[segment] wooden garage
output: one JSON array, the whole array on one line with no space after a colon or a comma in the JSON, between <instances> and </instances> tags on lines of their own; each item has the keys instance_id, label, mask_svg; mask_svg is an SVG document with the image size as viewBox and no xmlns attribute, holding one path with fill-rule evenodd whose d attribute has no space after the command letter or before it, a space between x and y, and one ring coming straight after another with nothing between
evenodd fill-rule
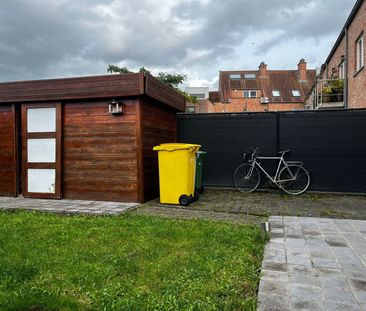
<instances>
[{"instance_id":1,"label":"wooden garage","mask_svg":"<svg viewBox=\"0 0 366 311\"><path fill-rule=\"evenodd\" d=\"M102 200L132 202L142 202L158 196L158 171L157 156L152 149L155 145L176 140L176 113L185 110L185 98L149 74L133 73L128 74L45 80L0 83L0 196L19 196L39 198Z\"/></svg>"}]
</instances>

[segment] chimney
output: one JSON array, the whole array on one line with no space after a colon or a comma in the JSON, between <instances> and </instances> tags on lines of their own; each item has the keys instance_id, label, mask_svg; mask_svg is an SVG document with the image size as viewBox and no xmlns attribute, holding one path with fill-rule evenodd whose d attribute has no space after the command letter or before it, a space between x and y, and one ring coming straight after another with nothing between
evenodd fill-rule
<instances>
[{"instance_id":1,"label":"chimney","mask_svg":"<svg viewBox=\"0 0 366 311\"><path fill-rule=\"evenodd\" d=\"M267 77L267 64L264 63L266 62L261 62L259 66L259 77Z\"/></svg>"},{"instance_id":2,"label":"chimney","mask_svg":"<svg viewBox=\"0 0 366 311\"><path fill-rule=\"evenodd\" d=\"M307 64L305 60L306 59L301 59L298 65L299 80L302 81L307 81Z\"/></svg>"}]
</instances>

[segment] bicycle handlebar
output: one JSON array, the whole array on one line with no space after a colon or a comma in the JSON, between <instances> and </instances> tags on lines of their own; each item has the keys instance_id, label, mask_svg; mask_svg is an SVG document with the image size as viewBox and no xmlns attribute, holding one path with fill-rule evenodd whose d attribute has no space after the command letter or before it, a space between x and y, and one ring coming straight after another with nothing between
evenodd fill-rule
<instances>
[{"instance_id":1,"label":"bicycle handlebar","mask_svg":"<svg viewBox=\"0 0 366 311\"><path fill-rule=\"evenodd\" d=\"M243 155L243 159L245 160L247 155L251 154L251 160L255 160L253 159L257 156L259 149L258 147L254 148L250 146L251 147L248 147L245 151Z\"/></svg>"}]
</instances>

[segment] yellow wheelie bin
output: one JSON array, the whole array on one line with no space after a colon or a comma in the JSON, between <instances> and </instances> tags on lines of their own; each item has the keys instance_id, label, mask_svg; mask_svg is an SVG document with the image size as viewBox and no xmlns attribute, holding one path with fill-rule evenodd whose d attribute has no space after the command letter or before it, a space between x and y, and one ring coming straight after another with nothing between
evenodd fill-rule
<instances>
[{"instance_id":1,"label":"yellow wheelie bin","mask_svg":"<svg viewBox=\"0 0 366 311\"><path fill-rule=\"evenodd\" d=\"M173 204L180 204L186 207L195 197L195 181L196 159L196 151L198 151L201 146L196 144L174 143L166 143L154 147L153 150L158 151L159 173L160 199L160 203Z\"/></svg>"}]
</instances>

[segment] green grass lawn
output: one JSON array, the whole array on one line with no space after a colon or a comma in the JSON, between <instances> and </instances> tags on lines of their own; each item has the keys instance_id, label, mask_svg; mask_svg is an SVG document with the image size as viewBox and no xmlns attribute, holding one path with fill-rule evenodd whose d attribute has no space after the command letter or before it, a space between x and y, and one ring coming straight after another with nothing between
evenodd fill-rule
<instances>
[{"instance_id":1,"label":"green grass lawn","mask_svg":"<svg viewBox=\"0 0 366 311\"><path fill-rule=\"evenodd\" d=\"M255 310L260 268L264 245L257 226L195 220L176 220L137 215L132 213L117 217L60 216L51 214L27 212L0 212L0 310Z\"/></svg>"}]
</instances>

